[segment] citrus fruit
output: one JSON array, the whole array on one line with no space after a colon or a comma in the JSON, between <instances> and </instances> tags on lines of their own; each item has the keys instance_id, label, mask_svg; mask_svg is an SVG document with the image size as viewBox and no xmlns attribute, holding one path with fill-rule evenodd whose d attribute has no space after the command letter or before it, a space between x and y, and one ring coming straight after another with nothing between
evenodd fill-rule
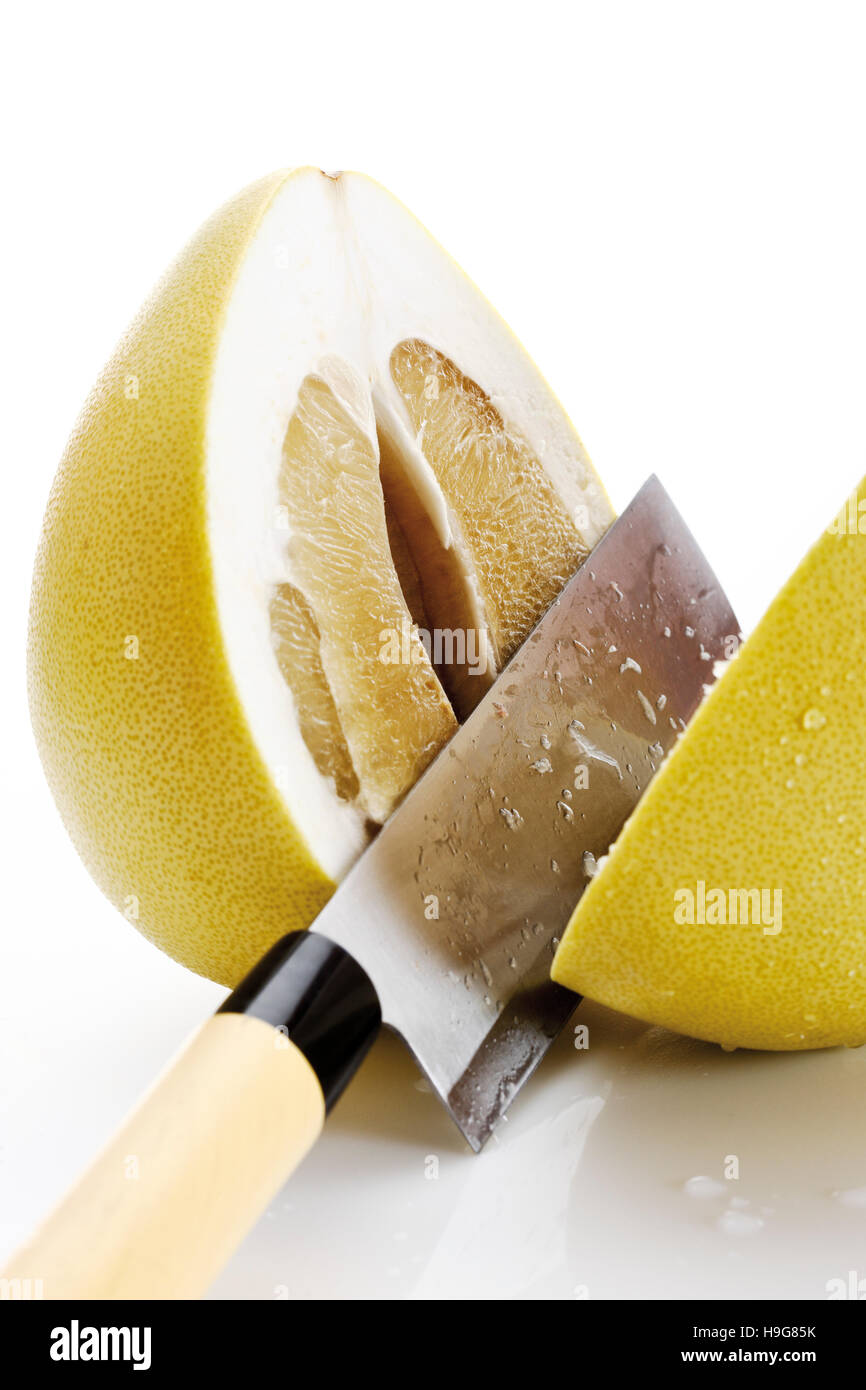
<instances>
[{"instance_id":1,"label":"citrus fruit","mask_svg":"<svg viewBox=\"0 0 866 1390\"><path fill-rule=\"evenodd\" d=\"M553 962L554 980L637 1018L729 1047L790 1050L866 1042L866 784L861 763L866 737L866 628L861 617L866 585L866 480L811 550L710 692L649 788L579 903Z\"/></svg>"},{"instance_id":2,"label":"citrus fruit","mask_svg":"<svg viewBox=\"0 0 866 1390\"><path fill-rule=\"evenodd\" d=\"M280 934L308 925L372 835L455 729L610 522L612 511L578 437L537 370L483 297L408 212L372 180L309 169L272 175L246 190L213 216L172 266L108 364L75 428L52 491L37 560L31 608L29 680L33 724L48 780L71 836L101 888L148 937L194 970L232 985Z\"/></svg>"}]
</instances>

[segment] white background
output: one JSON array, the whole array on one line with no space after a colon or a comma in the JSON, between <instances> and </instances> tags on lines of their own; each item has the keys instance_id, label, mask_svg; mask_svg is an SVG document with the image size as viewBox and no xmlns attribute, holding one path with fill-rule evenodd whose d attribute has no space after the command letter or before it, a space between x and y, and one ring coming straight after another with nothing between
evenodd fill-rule
<instances>
[{"instance_id":1,"label":"white background","mask_svg":"<svg viewBox=\"0 0 866 1390\"><path fill-rule=\"evenodd\" d=\"M29 730L23 677L29 569L51 477L78 409L119 335L166 264L212 208L268 169L304 162L369 171L402 198L473 276L522 338L570 412L618 508L655 469L705 546L747 628L865 468L863 399L866 376L866 8L848 3L475 3L185 4L22 4L4 21L3 77L3 466L2 619L3 954L0 992L0 1256L30 1228L220 991L159 956L101 899L67 841L44 785ZM862 1057L731 1058L590 1010L600 1043L589 1060L560 1045L489 1158L469 1159L393 1044L383 1045L315 1153L220 1282L223 1296L541 1296L822 1295L827 1281L865 1258L866 1210L843 1205L833 1191L866 1185ZM687 1199L681 1185L735 1151L749 1154L738 1208L764 1223L747 1235L724 1229L726 1201ZM442 1155L440 1183L423 1182L423 1156Z\"/></svg>"}]
</instances>

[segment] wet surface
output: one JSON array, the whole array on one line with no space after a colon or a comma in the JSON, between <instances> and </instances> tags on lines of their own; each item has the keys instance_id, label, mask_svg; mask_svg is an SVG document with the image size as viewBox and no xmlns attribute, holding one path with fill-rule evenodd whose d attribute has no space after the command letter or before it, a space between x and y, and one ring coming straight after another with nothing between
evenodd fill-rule
<instances>
[{"instance_id":1,"label":"wet surface","mask_svg":"<svg viewBox=\"0 0 866 1390\"><path fill-rule=\"evenodd\" d=\"M823 1298L851 1289L850 1271L866 1279L866 1049L784 1054L732 1053L637 1023L585 1001L480 1155L473 1155L398 1039L384 1035L331 1116L319 1143L274 1202L213 1287L214 1298L550 1298ZM225 991L178 968L98 904L89 922L90 951L57 919L50 976L38 975L45 940L26 933L15 938L0 1011L0 1039L20 1063L0 1080L5 1118L0 1169L0 1258L11 1252L62 1194L200 1020L218 1005ZM19 984L39 979L38 1009ZM725 1177L731 1155L738 1159L739 1178Z\"/></svg>"},{"instance_id":2,"label":"wet surface","mask_svg":"<svg viewBox=\"0 0 866 1390\"><path fill-rule=\"evenodd\" d=\"M866 1207L849 1198L866 1184L866 1050L792 1054L731 1053L637 1023L590 1004L583 1004L480 1157L470 1153L395 1038L384 1038L333 1115L325 1136L214 1288L216 1297L501 1299L828 1297L830 1281L866 1275ZM576 1050L574 1027L587 1027L589 1048Z\"/></svg>"}]
</instances>

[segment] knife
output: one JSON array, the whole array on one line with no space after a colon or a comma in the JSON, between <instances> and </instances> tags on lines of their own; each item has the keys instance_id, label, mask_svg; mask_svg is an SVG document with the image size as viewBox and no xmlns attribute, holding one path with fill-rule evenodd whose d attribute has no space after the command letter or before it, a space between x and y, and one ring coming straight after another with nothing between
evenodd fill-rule
<instances>
[{"instance_id":1,"label":"knife","mask_svg":"<svg viewBox=\"0 0 866 1390\"><path fill-rule=\"evenodd\" d=\"M383 1023L401 1035L473 1150L479 1151L580 1000L549 978L552 953L582 891L700 702L738 626L730 605L701 551L657 479L651 478L591 553L468 719L413 788L309 929L278 941L186 1047L35 1238L13 1258L5 1277L39 1280L45 1297L188 1298L200 1295L316 1139L327 1114L364 1058Z\"/></svg>"}]
</instances>

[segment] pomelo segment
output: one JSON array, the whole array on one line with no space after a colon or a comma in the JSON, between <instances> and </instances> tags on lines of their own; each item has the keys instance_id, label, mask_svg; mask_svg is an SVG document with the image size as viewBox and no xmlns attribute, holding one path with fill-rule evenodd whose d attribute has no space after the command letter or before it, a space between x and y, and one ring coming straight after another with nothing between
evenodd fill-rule
<instances>
[{"instance_id":1,"label":"pomelo segment","mask_svg":"<svg viewBox=\"0 0 866 1390\"><path fill-rule=\"evenodd\" d=\"M52 493L37 562L32 599L29 670L32 717L47 776L71 836L103 891L157 944L195 970L232 985L284 931L308 925L371 835L487 688L499 666L612 520L612 510L575 432L530 360L476 289L399 203L364 177L300 170L264 179L215 215L172 267L104 372L70 441Z\"/></svg>"},{"instance_id":2,"label":"pomelo segment","mask_svg":"<svg viewBox=\"0 0 866 1390\"><path fill-rule=\"evenodd\" d=\"M866 480L801 564L707 698L624 828L610 856L585 891L554 959L554 980L639 1019L730 1047L791 1050L866 1042L866 784L861 761L866 739L866 626L861 619L866 586Z\"/></svg>"},{"instance_id":3,"label":"pomelo segment","mask_svg":"<svg viewBox=\"0 0 866 1390\"><path fill-rule=\"evenodd\" d=\"M588 553L579 532L537 458L518 434L509 430L498 408L475 382L465 377L451 360L425 343L417 341L400 343L391 355L391 373L406 406L413 428L441 488L484 603L497 669L505 665Z\"/></svg>"},{"instance_id":4,"label":"pomelo segment","mask_svg":"<svg viewBox=\"0 0 866 1390\"><path fill-rule=\"evenodd\" d=\"M360 803L369 818L381 823L457 727L456 719L416 631L391 554L374 423L363 382L350 379L344 365L323 364L319 375L305 377L285 436L278 494L293 522L289 551L296 579L311 606L319 636L318 658L343 736L343 747L357 778ZM409 646L406 663L385 661L382 633L404 634ZM294 668L306 669L306 653L301 649L287 655L285 637L281 632L281 665L292 686ZM305 705L295 682L296 700L302 712ZM410 554L403 552L403 573L411 563Z\"/></svg>"},{"instance_id":5,"label":"pomelo segment","mask_svg":"<svg viewBox=\"0 0 866 1390\"><path fill-rule=\"evenodd\" d=\"M313 610L302 592L291 584L280 584L271 599L270 616L278 662L293 695L301 734L322 776L332 781L337 796L344 801L354 801L360 794L360 784L351 757L328 679L322 664L320 631Z\"/></svg>"}]
</instances>

